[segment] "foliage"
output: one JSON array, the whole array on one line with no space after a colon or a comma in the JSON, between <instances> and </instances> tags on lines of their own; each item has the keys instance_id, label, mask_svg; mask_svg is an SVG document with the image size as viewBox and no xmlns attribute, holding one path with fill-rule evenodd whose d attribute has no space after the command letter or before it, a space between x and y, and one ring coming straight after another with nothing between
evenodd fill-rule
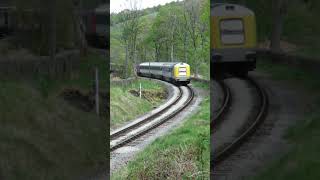
<instances>
[{"instance_id":1,"label":"foliage","mask_svg":"<svg viewBox=\"0 0 320 180\"><path fill-rule=\"evenodd\" d=\"M64 88L73 88L78 89L84 92L88 92L93 91L94 87L95 72L95 68L98 68L99 74L99 88L103 91L108 91L109 87L107 86L109 81L109 77L107 63L104 56L102 56L93 52L89 52L87 57L80 57L79 66L79 70L72 73L72 77L69 77L61 79L51 79L46 76L39 77L35 77L33 83L37 90L38 90L43 94L41 95L47 96L55 92L60 91Z\"/></svg>"},{"instance_id":2,"label":"foliage","mask_svg":"<svg viewBox=\"0 0 320 180\"><path fill-rule=\"evenodd\" d=\"M50 40L54 39L56 42L57 51L65 49L75 48L77 39L76 36L76 24L77 18L74 16L77 8L74 3L81 0L57 0L53 1L45 0L33 0L29 1L21 0L12 0L16 7L14 14L17 24L17 37L15 41L16 46L20 48L21 47L29 49L36 55L48 55L50 51ZM82 0L81 3L82 9L92 9L103 3L107 3L103 0ZM55 31L56 35L50 33Z\"/></svg>"},{"instance_id":3,"label":"foliage","mask_svg":"<svg viewBox=\"0 0 320 180\"><path fill-rule=\"evenodd\" d=\"M319 12L320 5L319 1L315 0L290 0L286 8L286 13L283 24L283 28L282 39L298 46L298 51L293 53L295 53L307 56L315 56L320 57L319 51L320 47L320 34L317 32L320 32L320 24L314 21L320 17L320 10ZM234 0L222 0L221 2L237 3L244 4L255 12L257 21L257 25L258 37L259 41L269 40L271 35L272 25L272 1L268 0L244 0L240 1Z\"/></svg>"},{"instance_id":4,"label":"foliage","mask_svg":"<svg viewBox=\"0 0 320 180\"><path fill-rule=\"evenodd\" d=\"M105 123L91 113L84 112L72 106L61 98L57 97L56 93L52 93L45 97L35 88L25 82L12 82L1 81L0 92L0 113L1 135L0 156L1 160L0 165L1 179L7 179L14 180L23 179L27 180L42 179L52 180L57 179L79 179L79 177L99 171L102 165L106 167L104 142L105 142Z\"/></svg>"},{"instance_id":5,"label":"foliage","mask_svg":"<svg viewBox=\"0 0 320 180\"><path fill-rule=\"evenodd\" d=\"M71 48L73 45L73 24L72 13L73 9L71 0L64 1L62 0L53 1L56 3L50 3L46 1L35 0L31 1L15 0L16 8L15 15L17 23L18 32L18 38L16 43L20 46L30 49L37 55L48 55L50 46L49 42L51 34L49 33L52 26L51 16L54 14L55 18L55 26L57 47L64 48Z\"/></svg>"},{"instance_id":6,"label":"foliage","mask_svg":"<svg viewBox=\"0 0 320 180\"><path fill-rule=\"evenodd\" d=\"M204 0L198 1L192 0L188 0L184 2L172 2L165 5L139 11L139 22L136 40L136 49L129 48L129 56L128 69L129 73L133 72L134 64L147 61L173 61L186 62L191 65L193 73L198 73L206 77L209 77L209 28L210 0ZM125 31L127 21L133 21L129 17L125 22L122 17L128 12L128 9L117 14L111 14L111 63L125 64L126 52L126 44L121 41L122 36L129 33ZM136 60L134 62L134 53L131 52L135 50Z\"/></svg>"}]
</instances>

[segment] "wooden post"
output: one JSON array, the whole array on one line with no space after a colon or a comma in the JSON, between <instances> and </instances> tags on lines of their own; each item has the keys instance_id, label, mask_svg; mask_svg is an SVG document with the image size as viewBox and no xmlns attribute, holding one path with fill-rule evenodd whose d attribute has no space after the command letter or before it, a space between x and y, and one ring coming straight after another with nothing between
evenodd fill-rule
<instances>
[{"instance_id":1,"label":"wooden post","mask_svg":"<svg viewBox=\"0 0 320 180\"><path fill-rule=\"evenodd\" d=\"M98 74L99 76L98 72L98 68L95 68L95 100L96 110L96 114L99 115L99 79Z\"/></svg>"}]
</instances>

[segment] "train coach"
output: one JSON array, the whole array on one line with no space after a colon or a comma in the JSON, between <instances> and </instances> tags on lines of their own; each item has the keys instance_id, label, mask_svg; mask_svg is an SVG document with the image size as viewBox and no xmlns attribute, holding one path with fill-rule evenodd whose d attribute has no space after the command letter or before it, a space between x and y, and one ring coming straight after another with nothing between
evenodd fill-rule
<instances>
[{"instance_id":1,"label":"train coach","mask_svg":"<svg viewBox=\"0 0 320 180\"><path fill-rule=\"evenodd\" d=\"M243 6L234 4L222 3L211 4L211 65L213 74L230 73L239 76L246 76L248 72L254 70L256 66L256 48L257 44L256 39L256 25L255 16L254 12L247 8Z\"/></svg>"},{"instance_id":2,"label":"train coach","mask_svg":"<svg viewBox=\"0 0 320 180\"><path fill-rule=\"evenodd\" d=\"M139 64L136 69L137 73L138 76L156 78L160 79L177 84L184 85L186 85L190 83L190 65L187 64L182 62L146 62Z\"/></svg>"}]
</instances>

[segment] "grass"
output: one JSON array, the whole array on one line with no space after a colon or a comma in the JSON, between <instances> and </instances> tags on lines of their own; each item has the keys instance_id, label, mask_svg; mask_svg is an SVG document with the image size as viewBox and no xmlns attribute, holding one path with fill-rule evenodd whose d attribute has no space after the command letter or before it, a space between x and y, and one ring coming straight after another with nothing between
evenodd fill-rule
<instances>
[{"instance_id":1,"label":"grass","mask_svg":"<svg viewBox=\"0 0 320 180\"><path fill-rule=\"evenodd\" d=\"M85 112L71 105L60 97L60 94L63 89L71 87L85 91L90 91L93 86L93 73L89 70L96 66L100 69L101 75L101 86L106 85L109 77L107 74L106 60L98 55L90 53L89 56L81 59L80 72L73 72L73 77L69 79L53 80L46 77L38 77L34 80L30 82L24 81L8 81L2 80L0 83L0 129L0 179L23 179L27 180L40 179L54 180L65 179L77 179L84 176L95 173L103 167L107 167L105 151L106 123L91 112ZM107 90L107 85L103 88Z\"/></svg>"},{"instance_id":2,"label":"grass","mask_svg":"<svg viewBox=\"0 0 320 180\"><path fill-rule=\"evenodd\" d=\"M210 167L209 169L210 151L210 101L207 97L201 104L198 112L193 115L180 127L169 134L156 140L142 152L138 154L136 158L128 163L129 164L113 174L111 178L116 180L119 179L209 179L209 175Z\"/></svg>"},{"instance_id":3,"label":"grass","mask_svg":"<svg viewBox=\"0 0 320 180\"><path fill-rule=\"evenodd\" d=\"M200 89L210 90L210 83L204 83L196 81L192 81L191 83L193 87L202 88Z\"/></svg>"},{"instance_id":4,"label":"grass","mask_svg":"<svg viewBox=\"0 0 320 180\"><path fill-rule=\"evenodd\" d=\"M51 79L45 76L41 77L35 77L32 83L43 95L46 95L58 92L62 89L71 87L77 89L88 92L93 90L94 86L95 72L95 68L98 68L99 74L99 80L100 88L105 91L109 90L108 84L109 78L108 70L108 66L106 58L97 54L93 53L89 53L87 57L81 57L79 67L79 71L73 73L72 78L58 79L60 80Z\"/></svg>"},{"instance_id":5,"label":"grass","mask_svg":"<svg viewBox=\"0 0 320 180\"><path fill-rule=\"evenodd\" d=\"M127 86L112 85L110 89L110 108L111 124L111 128L117 127L130 120L137 118L137 117L146 113L153 109L156 106L160 105L164 100L165 91L165 87L161 84L157 82L148 80L137 80ZM139 92L140 84L141 83L144 98L140 98L130 93L129 91L136 90L134 91Z\"/></svg>"},{"instance_id":6,"label":"grass","mask_svg":"<svg viewBox=\"0 0 320 180\"><path fill-rule=\"evenodd\" d=\"M317 77L319 76L313 73L281 65L270 64L265 62L259 62L258 69L271 75L273 79L286 81L298 88L304 90L309 93L313 100L304 118L295 125L288 129L285 138L293 145L289 152L282 156L282 157L271 164L262 172L253 179L266 180L272 179L277 180L287 179L296 180L304 179L309 180L315 180L320 179L320 161L319 157L320 147L320 104L320 82Z\"/></svg>"},{"instance_id":7,"label":"grass","mask_svg":"<svg viewBox=\"0 0 320 180\"><path fill-rule=\"evenodd\" d=\"M105 165L105 129L102 121L92 114L83 112L77 109L72 107L62 99L50 94L45 98L40 91L23 82L2 82L0 88L0 134L1 139L0 148L0 178L16 180L21 179L45 179L49 180L64 179L73 179L87 173L92 173L98 169L100 165Z\"/></svg>"}]
</instances>

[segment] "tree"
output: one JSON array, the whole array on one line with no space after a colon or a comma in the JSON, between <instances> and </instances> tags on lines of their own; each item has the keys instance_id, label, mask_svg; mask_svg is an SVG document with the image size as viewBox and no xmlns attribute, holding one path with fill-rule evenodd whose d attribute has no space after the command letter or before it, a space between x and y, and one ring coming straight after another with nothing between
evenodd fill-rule
<instances>
[{"instance_id":1,"label":"tree","mask_svg":"<svg viewBox=\"0 0 320 180\"><path fill-rule=\"evenodd\" d=\"M81 54L86 55L87 53L87 43L85 35L85 26L83 22L80 14L80 10L82 5L82 1L80 0L73 0L73 21L75 33L75 42L76 46L80 49L81 53Z\"/></svg>"},{"instance_id":2,"label":"tree","mask_svg":"<svg viewBox=\"0 0 320 180\"><path fill-rule=\"evenodd\" d=\"M199 73L199 69L201 65L201 64L205 63L205 67L210 67L210 64L208 60L210 60L210 39L209 41L210 33L210 0L205 0L201 5L201 10L199 27L199 31L201 42L201 49L200 54L201 60L196 68L196 75L200 74Z\"/></svg>"},{"instance_id":3,"label":"tree","mask_svg":"<svg viewBox=\"0 0 320 180\"><path fill-rule=\"evenodd\" d=\"M50 1L49 2L48 10L49 14L49 29L50 29L48 34L49 44L49 53L51 60L55 60L56 48L56 1L54 0Z\"/></svg>"},{"instance_id":4,"label":"tree","mask_svg":"<svg viewBox=\"0 0 320 180\"><path fill-rule=\"evenodd\" d=\"M160 7L159 12L156 17L151 28L150 37L151 41L152 40L154 47L155 52L154 50L155 61L160 61L161 57L161 50L163 46L166 42L168 40L167 36L167 32L164 25L165 21L165 19L163 15L160 10L162 9Z\"/></svg>"},{"instance_id":5,"label":"tree","mask_svg":"<svg viewBox=\"0 0 320 180\"><path fill-rule=\"evenodd\" d=\"M272 4L273 20L271 37L270 41L270 46L271 52L277 53L281 52L280 41L281 41L281 37L283 26L283 20L287 10L287 6L288 4L287 0L272 0Z\"/></svg>"},{"instance_id":6,"label":"tree","mask_svg":"<svg viewBox=\"0 0 320 180\"><path fill-rule=\"evenodd\" d=\"M186 62L191 65L193 74L201 74L207 77L209 76L209 26L210 4L209 0L187 0L185 1L173 2L156 8L144 10L140 10L139 20L138 33L136 37L136 48L133 48L132 43L132 35L133 35L131 26L132 20L131 16L132 10L126 10L119 13L111 15L117 17L110 17L117 23L111 28L115 30L121 28L121 42L126 45L122 52L127 52L127 60L128 68L132 59L132 51L135 50L137 56L142 61L179 61ZM116 36L116 31L111 31ZM206 66L201 66L205 64L206 62ZM122 18L119 18L120 14Z\"/></svg>"},{"instance_id":7,"label":"tree","mask_svg":"<svg viewBox=\"0 0 320 180\"><path fill-rule=\"evenodd\" d=\"M193 51L191 55L192 55L193 59L193 63L192 64L193 66L196 70L195 74L198 75L198 69L200 64L199 61L198 50L200 33L199 35L199 29L200 23L199 25L200 17L200 2L196 0L190 0L185 2L186 13L187 23L187 28L189 35L190 38L192 42Z\"/></svg>"},{"instance_id":8,"label":"tree","mask_svg":"<svg viewBox=\"0 0 320 180\"><path fill-rule=\"evenodd\" d=\"M38 55L48 55L53 59L57 50L65 48L85 47L86 43L84 33L84 28L81 28L81 20L79 10L81 4L81 0L54 0L50 1L34 0L29 1L19 0L14 0L14 4L16 5L16 11L15 11L17 26L17 34L19 45L30 50Z\"/></svg>"},{"instance_id":9,"label":"tree","mask_svg":"<svg viewBox=\"0 0 320 180\"><path fill-rule=\"evenodd\" d=\"M178 34L179 36L178 30L181 19L180 15L181 17L182 8L174 4L173 4L169 6L165 6L160 8L154 23L152 27L152 34L154 42L155 50L156 58L158 62L160 55L160 50L161 46L165 45L165 50L167 57L166 56L166 61L174 61L176 52L175 53L176 48L175 47L178 43Z\"/></svg>"},{"instance_id":10,"label":"tree","mask_svg":"<svg viewBox=\"0 0 320 180\"><path fill-rule=\"evenodd\" d=\"M124 41L126 54L125 69L125 77L129 76L128 75L128 73L129 59L135 65L137 64L136 59L137 38L139 32L141 27L140 26L140 15L139 4L137 0L127 0L126 4L128 8L127 10L123 11L122 20L123 23L122 38L123 43Z\"/></svg>"}]
</instances>

